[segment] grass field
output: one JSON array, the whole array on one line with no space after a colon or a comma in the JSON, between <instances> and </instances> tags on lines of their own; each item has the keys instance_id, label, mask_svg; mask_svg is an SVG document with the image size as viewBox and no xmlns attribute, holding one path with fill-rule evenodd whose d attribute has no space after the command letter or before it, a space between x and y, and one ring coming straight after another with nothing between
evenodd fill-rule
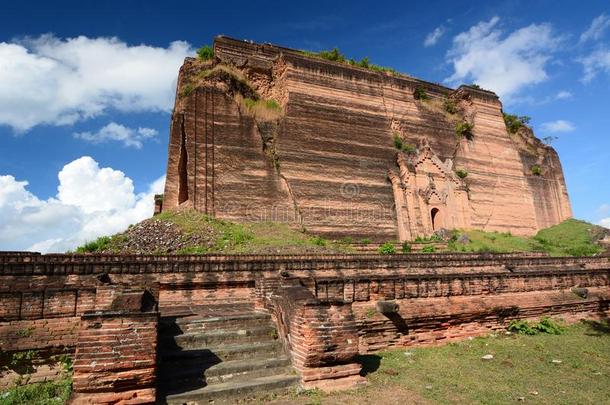
<instances>
[{"instance_id":1,"label":"grass field","mask_svg":"<svg viewBox=\"0 0 610 405\"><path fill-rule=\"evenodd\" d=\"M275 398L274 404L485 404L531 403L542 404L610 404L610 324L588 321L567 327L563 335L551 335L543 334L532 336L502 334L429 348L415 348L387 351L374 355L363 356L368 383L366 387L347 392L327 394L316 391L305 392L288 398ZM482 356L489 354L495 356L490 360L483 360Z\"/></svg>"}]
</instances>

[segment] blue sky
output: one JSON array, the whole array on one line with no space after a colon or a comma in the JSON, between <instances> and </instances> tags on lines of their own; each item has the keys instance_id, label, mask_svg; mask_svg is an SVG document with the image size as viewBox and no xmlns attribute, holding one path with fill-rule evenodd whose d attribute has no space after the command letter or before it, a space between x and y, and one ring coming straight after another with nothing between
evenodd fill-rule
<instances>
[{"instance_id":1,"label":"blue sky","mask_svg":"<svg viewBox=\"0 0 610 405\"><path fill-rule=\"evenodd\" d=\"M0 18L0 249L64 250L101 234L115 232L150 214L152 195L161 189L166 164L169 121L177 72L183 58L218 34L310 50L339 47L344 54L358 59L367 56L373 61L423 79L451 86L475 82L500 94L506 111L530 116L538 137L557 136L553 144L561 156L575 217L610 226L610 139L607 135L610 122L610 4L606 1L508 1L348 2L205 2L103 1L12 2L4 5Z\"/></svg>"}]
</instances>

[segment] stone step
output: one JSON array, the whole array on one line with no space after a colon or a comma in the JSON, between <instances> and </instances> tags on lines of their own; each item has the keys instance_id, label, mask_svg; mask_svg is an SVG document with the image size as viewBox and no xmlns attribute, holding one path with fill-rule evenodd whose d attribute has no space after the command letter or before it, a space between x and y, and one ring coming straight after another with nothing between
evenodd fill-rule
<instances>
[{"instance_id":1,"label":"stone step","mask_svg":"<svg viewBox=\"0 0 610 405\"><path fill-rule=\"evenodd\" d=\"M255 342L265 342L277 339L277 333L274 327L269 325L258 327L254 327L245 329L227 330L215 330L200 332L182 334L171 337L166 337L162 338L161 344L163 348L167 348L178 347L184 349L205 349L212 345L224 345Z\"/></svg>"},{"instance_id":2,"label":"stone step","mask_svg":"<svg viewBox=\"0 0 610 405\"><path fill-rule=\"evenodd\" d=\"M176 363L185 364L192 362L196 362L200 363L206 361L213 364L223 361L227 361L243 359L265 358L277 356L283 354L283 349L279 340L273 340L271 341L259 342L211 347L199 350L183 350L161 351L161 358L164 364Z\"/></svg>"},{"instance_id":3,"label":"stone step","mask_svg":"<svg viewBox=\"0 0 610 405\"><path fill-rule=\"evenodd\" d=\"M165 367L159 374L160 380L164 391L168 393L173 393L177 391L191 389L200 388L207 385L222 383L233 381L242 381L249 379L267 376L289 374L293 371L290 365L290 359L286 356L280 356L275 358L255 359L236 360L218 363L207 366L203 364L195 364L188 367L177 364L171 367Z\"/></svg>"},{"instance_id":4,"label":"stone step","mask_svg":"<svg viewBox=\"0 0 610 405\"><path fill-rule=\"evenodd\" d=\"M206 403L213 400L215 404L222 403L235 403L234 399L242 398L246 395L258 392L262 392L266 393L282 389L296 385L298 377L292 374L283 374L254 378L243 381L234 381L216 384L212 384L201 388L180 393L171 394L166 396L167 404Z\"/></svg>"},{"instance_id":5,"label":"stone step","mask_svg":"<svg viewBox=\"0 0 610 405\"><path fill-rule=\"evenodd\" d=\"M271 317L269 314L260 312L253 312L245 314L241 314L213 317L192 316L177 319L175 323L182 332L185 333L218 329L227 330L235 330L264 325L271 322Z\"/></svg>"}]
</instances>

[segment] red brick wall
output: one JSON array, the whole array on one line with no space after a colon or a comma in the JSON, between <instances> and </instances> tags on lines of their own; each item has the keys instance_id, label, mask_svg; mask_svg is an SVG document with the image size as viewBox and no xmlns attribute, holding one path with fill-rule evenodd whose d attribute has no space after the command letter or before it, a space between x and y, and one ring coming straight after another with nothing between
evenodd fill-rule
<instances>
[{"instance_id":1,"label":"red brick wall","mask_svg":"<svg viewBox=\"0 0 610 405\"><path fill-rule=\"evenodd\" d=\"M73 403L115 403L128 400L140 403L154 403L155 398L157 334L158 313L118 313L107 311L84 315L81 320L76 348L73 381Z\"/></svg>"}]
</instances>

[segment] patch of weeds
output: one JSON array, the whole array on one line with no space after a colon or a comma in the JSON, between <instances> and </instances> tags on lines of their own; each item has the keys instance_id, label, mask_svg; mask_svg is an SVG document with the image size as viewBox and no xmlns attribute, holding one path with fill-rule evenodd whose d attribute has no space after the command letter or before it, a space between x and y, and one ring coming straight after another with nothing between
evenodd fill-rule
<instances>
[{"instance_id":1,"label":"patch of weeds","mask_svg":"<svg viewBox=\"0 0 610 405\"><path fill-rule=\"evenodd\" d=\"M385 243L381 245L378 249L378 253L381 254L387 255L394 254L396 253L396 249L393 243L389 242L385 242Z\"/></svg>"},{"instance_id":2,"label":"patch of weeds","mask_svg":"<svg viewBox=\"0 0 610 405\"><path fill-rule=\"evenodd\" d=\"M527 126L531 119L529 116L519 116L512 114L507 114L503 112L503 116L506 127L508 132L512 134L517 133L519 129L523 126Z\"/></svg>"},{"instance_id":3,"label":"patch of weeds","mask_svg":"<svg viewBox=\"0 0 610 405\"><path fill-rule=\"evenodd\" d=\"M404 241L401 247L402 253L410 253L412 249L410 244Z\"/></svg>"},{"instance_id":4,"label":"patch of weeds","mask_svg":"<svg viewBox=\"0 0 610 405\"><path fill-rule=\"evenodd\" d=\"M542 169L539 165L535 164L536 165L532 165L530 169L532 174L536 176L541 176L542 174Z\"/></svg>"},{"instance_id":5,"label":"patch of weeds","mask_svg":"<svg viewBox=\"0 0 610 405\"><path fill-rule=\"evenodd\" d=\"M465 121L456 124L455 129L456 136L459 138L465 138L469 140L473 140L473 132L472 134L473 125Z\"/></svg>"},{"instance_id":6,"label":"patch of weeds","mask_svg":"<svg viewBox=\"0 0 610 405\"><path fill-rule=\"evenodd\" d=\"M29 327L24 329L18 330L15 334L16 336L22 338L30 337L33 333L33 328Z\"/></svg>"},{"instance_id":7,"label":"patch of weeds","mask_svg":"<svg viewBox=\"0 0 610 405\"><path fill-rule=\"evenodd\" d=\"M450 114L456 114L458 111L457 105L454 100L446 99L443 102L443 107L446 112Z\"/></svg>"},{"instance_id":8,"label":"patch of weeds","mask_svg":"<svg viewBox=\"0 0 610 405\"><path fill-rule=\"evenodd\" d=\"M212 47L208 45L203 46L197 50L197 54L199 58L200 59L205 61L206 60L210 60L214 58L214 51Z\"/></svg>"},{"instance_id":9,"label":"patch of weeds","mask_svg":"<svg viewBox=\"0 0 610 405\"><path fill-rule=\"evenodd\" d=\"M58 381L54 381L16 386L0 394L0 404L5 405L29 404L46 405L67 403L71 392L71 379L67 378Z\"/></svg>"},{"instance_id":10,"label":"patch of weeds","mask_svg":"<svg viewBox=\"0 0 610 405\"><path fill-rule=\"evenodd\" d=\"M530 335L536 335L542 333L554 335L559 335L564 333L565 328L556 322L549 318L543 318L537 324L532 324L525 320L512 320L509 324L508 331L519 334Z\"/></svg>"},{"instance_id":11,"label":"patch of weeds","mask_svg":"<svg viewBox=\"0 0 610 405\"><path fill-rule=\"evenodd\" d=\"M311 243L317 246L319 246L323 247L327 245L327 241L321 237L315 236L311 238L310 239Z\"/></svg>"},{"instance_id":12,"label":"patch of weeds","mask_svg":"<svg viewBox=\"0 0 610 405\"><path fill-rule=\"evenodd\" d=\"M366 311L365 316L368 320L369 319L375 316L377 312L378 311L374 308L368 308Z\"/></svg>"},{"instance_id":13,"label":"patch of weeds","mask_svg":"<svg viewBox=\"0 0 610 405\"><path fill-rule=\"evenodd\" d=\"M102 251L109 247L111 240L111 238L107 236L102 236L94 241L88 242L83 245L76 248L76 253L90 253Z\"/></svg>"},{"instance_id":14,"label":"patch of weeds","mask_svg":"<svg viewBox=\"0 0 610 405\"><path fill-rule=\"evenodd\" d=\"M395 132L393 135L394 135L394 144L395 148L403 152L408 153L412 153L416 152L416 148L413 144L405 143L400 135L400 134Z\"/></svg>"},{"instance_id":15,"label":"patch of weeds","mask_svg":"<svg viewBox=\"0 0 610 405\"><path fill-rule=\"evenodd\" d=\"M419 86L417 87L416 87L413 93L413 97L417 100L421 100L424 101L429 99L430 98L423 87Z\"/></svg>"},{"instance_id":16,"label":"patch of weeds","mask_svg":"<svg viewBox=\"0 0 610 405\"><path fill-rule=\"evenodd\" d=\"M456 175L461 179L465 179L468 175L468 172L464 169L459 169L455 171Z\"/></svg>"},{"instance_id":17,"label":"patch of weeds","mask_svg":"<svg viewBox=\"0 0 610 405\"><path fill-rule=\"evenodd\" d=\"M182 96L185 97L189 95L193 92L194 88L194 86L190 83L188 83L183 86L181 93Z\"/></svg>"},{"instance_id":18,"label":"patch of weeds","mask_svg":"<svg viewBox=\"0 0 610 405\"><path fill-rule=\"evenodd\" d=\"M431 245L430 245L422 248L421 252L424 253L435 253L436 251L436 250L435 246Z\"/></svg>"},{"instance_id":19,"label":"patch of weeds","mask_svg":"<svg viewBox=\"0 0 610 405\"><path fill-rule=\"evenodd\" d=\"M362 238L360 241L360 243L364 244L368 244L372 243L372 240L369 238Z\"/></svg>"}]
</instances>

